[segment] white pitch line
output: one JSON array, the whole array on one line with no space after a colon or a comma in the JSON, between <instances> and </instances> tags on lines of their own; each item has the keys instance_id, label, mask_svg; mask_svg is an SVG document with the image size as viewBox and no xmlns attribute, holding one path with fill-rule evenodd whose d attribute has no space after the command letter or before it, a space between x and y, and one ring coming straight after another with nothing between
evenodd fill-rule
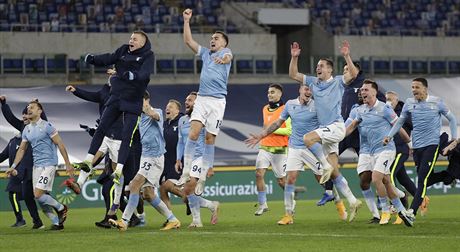
<instances>
[{"instance_id":1,"label":"white pitch line","mask_svg":"<svg viewBox=\"0 0 460 252\"><path fill-rule=\"evenodd\" d=\"M445 240L460 239L460 236L439 236L417 235L364 235L342 234L314 233L273 233L255 232L223 231L218 231L214 232L208 231L193 231L191 232L180 232L181 235L226 235L249 236L278 236L307 237L319 237L342 238L389 238L389 237L398 239L402 238L417 239L434 239L438 240L440 239ZM158 233L164 233L163 231Z\"/></svg>"}]
</instances>

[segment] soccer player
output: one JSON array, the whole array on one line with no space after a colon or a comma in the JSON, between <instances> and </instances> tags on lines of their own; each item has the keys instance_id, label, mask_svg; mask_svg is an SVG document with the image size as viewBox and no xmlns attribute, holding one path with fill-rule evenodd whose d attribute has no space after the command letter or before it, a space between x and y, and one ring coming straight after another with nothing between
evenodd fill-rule
<instances>
[{"instance_id":1,"label":"soccer player","mask_svg":"<svg viewBox=\"0 0 460 252\"><path fill-rule=\"evenodd\" d=\"M322 169L324 169L320 183L324 183L332 177L335 187L348 199L350 206L349 222L354 220L358 208L362 205L361 201L355 198L348 185L348 183L338 170L338 144L345 136L345 126L340 112L341 100L344 86L356 77L358 71L353 64L350 54L350 46L348 42L344 41L341 48L341 52L348 65L348 72L340 76L332 77L333 66L333 62L329 59L324 58L319 60L316 69L316 77L308 76L298 72L298 59L301 50L298 43L294 42L291 46L291 59L289 67L289 75L292 79L309 86L312 91L314 97L320 128L310 132L304 136L304 143L321 163Z\"/></svg>"},{"instance_id":2,"label":"soccer player","mask_svg":"<svg viewBox=\"0 0 460 252\"><path fill-rule=\"evenodd\" d=\"M153 187L158 188L160 177L163 171L164 162L165 144L163 136L163 117L161 109L154 109L150 104L150 94L145 90L143 101L143 112L141 116L141 121L139 129L141 137L142 149L141 164L139 170L135 176L131 181L129 185L130 189L130 194L128 203L123 213L122 219L119 220L109 219L110 223L121 231L126 231L130 220L139 202L139 196L141 189L145 200L151 204L157 211L167 218L168 222L166 226L160 230L176 229L180 227L181 223L167 207L165 203L161 201L160 197L156 195Z\"/></svg>"},{"instance_id":3,"label":"soccer player","mask_svg":"<svg viewBox=\"0 0 460 252\"><path fill-rule=\"evenodd\" d=\"M279 186L284 190L285 184L285 180L286 174L285 170L287 153L287 148L289 136L291 133L291 120L288 118L277 130L263 138L259 147L259 152L256 161L256 183L258 194L258 207L255 213L256 216L260 216L269 209L267 204L266 189L264 178L265 173L269 166L271 166ZM281 98L283 90L281 84L270 84L267 93L268 100L268 104L264 106L262 110L263 118L263 128L265 129L279 118L284 108L284 103Z\"/></svg>"},{"instance_id":4,"label":"soccer player","mask_svg":"<svg viewBox=\"0 0 460 252\"><path fill-rule=\"evenodd\" d=\"M200 196L195 193L198 180L202 177L201 173L206 172L203 168L203 156L205 141L205 135L206 133L204 128L202 128L199 137L195 146L194 157L192 163L192 168L190 174L190 178L186 183L182 192L175 194L181 197L187 199L192 216L192 223L188 226L191 228L197 228L204 227L201 220L200 207L207 208L211 211L211 224L213 225L217 224L218 219L219 205L219 201L210 201ZM197 92L191 92L185 99L186 114L179 119L178 128L179 135L177 147L177 154L175 167L178 172L183 169L181 160L184 154L184 149L190 139L188 138L191 125L191 116L197 96Z\"/></svg>"},{"instance_id":5,"label":"soccer player","mask_svg":"<svg viewBox=\"0 0 460 252\"><path fill-rule=\"evenodd\" d=\"M176 195L178 193L182 193L179 187L178 187L170 180L179 180L182 171L177 172L175 168L177 152L178 132L178 124L180 117L184 114L180 112L182 106L180 102L176 100L172 99L168 101L165 109L166 119L163 124L164 132L164 138L166 143L166 147L164 170L162 175L160 179L160 196L162 201L167 205L169 209L172 209L171 206L169 195L168 193L171 192Z\"/></svg>"},{"instance_id":6,"label":"soccer player","mask_svg":"<svg viewBox=\"0 0 460 252\"><path fill-rule=\"evenodd\" d=\"M252 134L245 141L248 146L252 147L264 138L276 130L290 117L292 121L292 133L289 139L289 146L286 167L287 177L287 181L284 192L285 216L277 224L284 225L293 224L294 204L294 197L293 193L296 180L300 171L304 171L304 165L308 165L319 182L322 172L319 162L305 146L303 140L303 136L309 132L315 129L319 126L314 100L311 99L312 93L309 86L301 85L299 89L299 97L288 101L278 119L263 129L261 133L256 135ZM344 207L342 202L343 209Z\"/></svg>"},{"instance_id":7,"label":"soccer player","mask_svg":"<svg viewBox=\"0 0 460 252\"><path fill-rule=\"evenodd\" d=\"M412 117L413 128L411 136L413 149L413 157L417 170L418 182L416 192L410 207L409 211L416 215L418 210L426 195L427 181L434 168L439 151L439 137L441 129L441 114L448 119L452 140L457 138L457 121L453 113L450 111L441 98L434 96L428 95L428 81L424 78L416 78L412 80L412 90L413 98L408 98L403 106L401 114L397 122L393 126L384 140L384 143L389 143L394 135L398 132L408 118ZM454 148L458 142L455 140L451 144ZM444 152L449 149L445 149Z\"/></svg>"},{"instance_id":8,"label":"soccer player","mask_svg":"<svg viewBox=\"0 0 460 252\"><path fill-rule=\"evenodd\" d=\"M30 142L32 149L34 164L33 173L34 195L37 200L46 214L51 220L53 225L50 230L60 230L64 229L64 225L67 215L67 206L60 203L49 194L52 190L55 174L58 163L56 145L65 161L66 170L71 177L74 170L70 163L66 149L56 129L48 122L41 119L40 116L43 111L42 105L36 101L31 101L28 107L28 116L30 123L25 126L22 135L22 141L16 154L15 160L6 174L15 176L17 173L16 167L23 158ZM53 209L57 212L57 216L53 213Z\"/></svg>"},{"instance_id":9,"label":"soccer player","mask_svg":"<svg viewBox=\"0 0 460 252\"><path fill-rule=\"evenodd\" d=\"M32 229L41 229L45 228L41 219L39 215L33 192L34 188L32 181L33 161L32 151L29 147L25 153L22 162L19 163L17 167L18 171L22 171L24 168L25 173L22 179L21 188L23 198L34 223ZM16 117L12 112L9 106L6 102L6 96L0 96L1 109L4 116L7 121L15 128L22 133L23 129L29 122L27 110L27 105L22 112L22 120ZM10 162L13 162L15 157L17 148L20 146L22 139L21 135L12 139L8 145L10 149L8 151ZM43 112L41 116L42 120L47 120L45 113Z\"/></svg>"},{"instance_id":10,"label":"soccer player","mask_svg":"<svg viewBox=\"0 0 460 252\"><path fill-rule=\"evenodd\" d=\"M86 166L92 168L91 161L99 148L107 131L121 114L123 118L122 141L120 146L116 169L113 174L114 178L114 183L121 184L120 179L122 175L123 168L128 158L130 148L132 147L133 137L138 125L143 104L142 97L148 85L154 67L154 55L151 49L151 45L147 35L141 31L134 31L131 36L128 44L123 45L113 53L94 55L88 54L85 58L85 62L98 66L106 66L115 64L116 74L112 76L110 80L112 85L109 98L107 102L107 106L103 113L100 123L92 139L88 153L84 161L78 165L82 167Z\"/></svg>"},{"instance_id":11,"label":"soccer player","mask_svg":"<svg viewBox=\"0 0 460 252\"><path fill-rule=\"evenodd\" d=\"M198 94L191 117L191 123L189 135L184 152L184 164L183 173L180 179L180 183L183 184L189 179L198 138L203 127L206 129L206 135L205 146L203 154L202 168L201 177L196 188L199 196L204 189L204 185L208 169L212 170L214 159L215 140L222 124L226 102L227 88L228 79L232 61L232 51L227 47L229 42L227 35L221 31L217 31L212 35L210 43L210 49L204 47L198 44L192 37L190 25L190 20L192 16L192 9L187 9L183 11L184 27L183 37L186 45L203 60L203 65L200 76L200 82Z\"/></svg>"},{"instance_id":12,"label":"soccer player","mask_svg":"<svg viewBox=\"0 0 460 252\"><path fill-rule=\"evenodd\" d=\"M372 182L376 188L382 210L382 214L380 218L379 225L387 225L391 217L390 213L389 204L387 204L387 195L397 210L399 215L407 226L413 226L414 216L407 212L395 191L390 178L390 167L395 157L396 149L393 141L383 146L382 141L388 131L398 118L396 114L390 106L382 102L377 100L378 84L372 80L366 79L360 89L364 104L359 106L356 110L356 117L347 127L347 136L359 126L361 139L366 139L369 154L361 154L358 164L358 172L363 171L372 171ZM401 129L400 133L409 142L409 137L405 131ZM364 192L366 202L369 200ZM375 201L372 194L371 200ZM369 206L371 213L373 209Z\"/></svg>"},{"instance_id":13,"label":"soccer player","mask_svg":"<svg viewBox=\"0 0 460 252\"><path fill-rule=\"evenodd\" d=\"M395 134L394 140L396 147L396 156L394 161L391 167L391 172L390 177L393 185L395 185L395 177L401 185L414 197L416 191L416 187L414 183L407 174L404 162L408 159L409 155L409 147L406 142L402 140L399 134ZM393 91L389 91L385 94L387 103L391 106L398 116L400 115L404 104L404 102L400 101L397 93ZM412 121L409 117L404 124L403 128L409 136L412 129ZM405 207L408 207L407 198L405 196L402 200Z\"/></svg>"}]
</instances>

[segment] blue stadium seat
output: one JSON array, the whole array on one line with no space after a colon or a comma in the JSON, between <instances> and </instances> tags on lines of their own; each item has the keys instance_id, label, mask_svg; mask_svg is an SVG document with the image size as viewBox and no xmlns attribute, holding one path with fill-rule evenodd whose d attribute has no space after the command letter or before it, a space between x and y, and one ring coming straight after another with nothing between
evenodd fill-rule
<instances>
[{"instance_id":1,"label":"blue stadium seat","mask_svg":"<svg viewBox=\"0 0 460 252\"><path fill-rule=\"evenodd\" d=\"M377 73L389 73L390 67L390 62L386 60L375 60L374 63L374 72Z\"/></svg>"},{"instance_id":2,"label":"blue stadium seat","mask_svg":"<svg viewBox=\"0 0 460 252\"><path fill-rule=\"evenodd\" d=\"M161 60L157 60L157 72L160 73L173 73L173 60L171 59L159 59Z\"/></svg>"},{"instance_id":3,"label":"blue stadium seat","mask_svg":"<svg viewBox=\"0 0 460 252\"><path fill-rule=\"evenodd\" d=\"M251 73L253 72L252 65L252 60L237 60L236 62L237 68L237 72L240 73Z\"/></svg>"},{"instance_id":4,"label":"blue stadium seat","mask_svg":"<svg viewBox=\"0 0 460 252\"><path fill-rule=\"evenodd\" d=\"M418 60L414 61L412 61L412 73L427 73L427 67L428 65L426 61Z\"/></svg>"},{"instance_id":5,"label":"blue stadium seat","mask_svg":"<svg viewBox=\"0 0 460 252\"><path fill-rule=\"evenodd\" d=\"M273 69L273 64L271 60L256 60L256 72L259 73L271 73Z\"/></svg>"},{"instance_id":6,"label":"blue stadium seat","mask_svg":"<svg viewBox=\"0 0 460 252\"><path fill-rule=\"evenodd\" d=\"M449 73L458 74L460 74L460 61L449 61Z\"/></svg>"},{"instance_id":7,"label":"blue stadium seat","mask_svg":"<svg viewBox=\"0 0 460 252\"><path fill-rule=\"evenodd\" d=\"M407 60L394 60L393 63L393 72L396 73L409 73L409 61Z\"/></svg>"},{"instance_id":8,"label":"blue stadium seat","mask_svg":"<svg viewBox=\"0 0 460 252\"><path fill-rule=\"evenodd\" d=\"M431 73L438 73L438 74L442 73L446 73L446 62L444 61L431 61L430 63Z\"/></svg>"},{"instance_id":9,"label":"blue stadium seat","mask_svg":"<svg viewBox=\"0 0 460 252\"><path fill-rule=\"evenodd\" d=\"M177 61L176 59L176 65L178 74L179 73L193 73L193 59L178 59Z\"/></svg>"},{"instance_id":10,"label":"blue stadium seat","mask_svg":"<svg viewBox=\"0 0 460 252\"><path fill-rule=\"evenodd\" d=\"M4 72L7 73L17 73L22 72L22 59L5 59L3 60Z\"/></svg>"}]
</instances>

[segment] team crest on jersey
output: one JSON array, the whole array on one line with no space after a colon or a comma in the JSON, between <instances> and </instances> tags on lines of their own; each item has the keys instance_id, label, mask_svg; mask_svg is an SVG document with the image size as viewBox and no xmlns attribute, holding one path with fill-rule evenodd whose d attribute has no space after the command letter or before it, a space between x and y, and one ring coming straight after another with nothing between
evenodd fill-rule
<instances>
[{"instance_id":1,"label":"team crest on jersey","mask_svg":"<svg viewBox=\"0 0 460 252\"><path fill-rule=\"evenodd\" d=\"M141 59L141 57L138 57L137 56L136 61L140 61Z\"/></svg>"},{"instance_id":2,"label":"team crest on jersey","mask_svg":"<svg viewBox=\"0 0 460 252\"><path fill-rule=\"evenodd\" d=\"M173 131L176 131L178 127L177 126L173 126Z\"/></svg>"}]
</instances>

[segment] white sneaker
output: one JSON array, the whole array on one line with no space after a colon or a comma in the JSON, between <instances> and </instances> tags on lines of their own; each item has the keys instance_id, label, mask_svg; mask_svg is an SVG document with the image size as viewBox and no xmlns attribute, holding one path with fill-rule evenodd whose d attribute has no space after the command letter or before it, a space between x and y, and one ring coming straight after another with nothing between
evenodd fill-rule
<instances>
[{"instance_id":1,"label":"white sneaker","mask_svg":"<svg viewBox=\"0 0 460 252\"><path fill-rule=\"evenodd\" d=\"M356 216L358 210L362 205L362 203L358 198L354 204L350 204L349 210L350 210L349 218L349 222L352 222Z\"/></svg>"},{"instance_id":2,"label":"white sneaker","mask_svg":"<svg viewBox=\"0 0 460 252\"><path fill-rule=\"evenodd\" d=\"M409 210L405 210L398 213L398 215L404 222L406 226L411 227L414 225L415 217L414 212L413 214L413 209L407 209Z\"/></svg>"},{"instance_id":3,"label":"white sneaker","mask_svg":"<svg viewBox=\"0 0 460 252\"><path fill-rule=\"evenodd\" d=\"M257 210L256 209L255 214L256 216L260 216L264 213L268 211L269 211L269 209L267 203L265 203L261 205L259 203Z\"/></svg>"},{"instance_id":4,"label":"white sneaker","mask_svg":"<svg viewBox=\"0 0 460 252\"><path fill-rule=\"evenodd\" d=\"M200 222L193 222L187 227L190 228L202 228L203 226L204 225Z\"/></svg>"},{"instance_id":5,"label":"white sneaker","mask_svg":"<svg viewBox=\"0 0 460 252\"><path fill-rule=\"evenodd\" d=\"M203 194L205 185L205 181L204 181L200 179L197 182L195 189L195 195L200 196Z\"/></svg>"}]
</instances>

